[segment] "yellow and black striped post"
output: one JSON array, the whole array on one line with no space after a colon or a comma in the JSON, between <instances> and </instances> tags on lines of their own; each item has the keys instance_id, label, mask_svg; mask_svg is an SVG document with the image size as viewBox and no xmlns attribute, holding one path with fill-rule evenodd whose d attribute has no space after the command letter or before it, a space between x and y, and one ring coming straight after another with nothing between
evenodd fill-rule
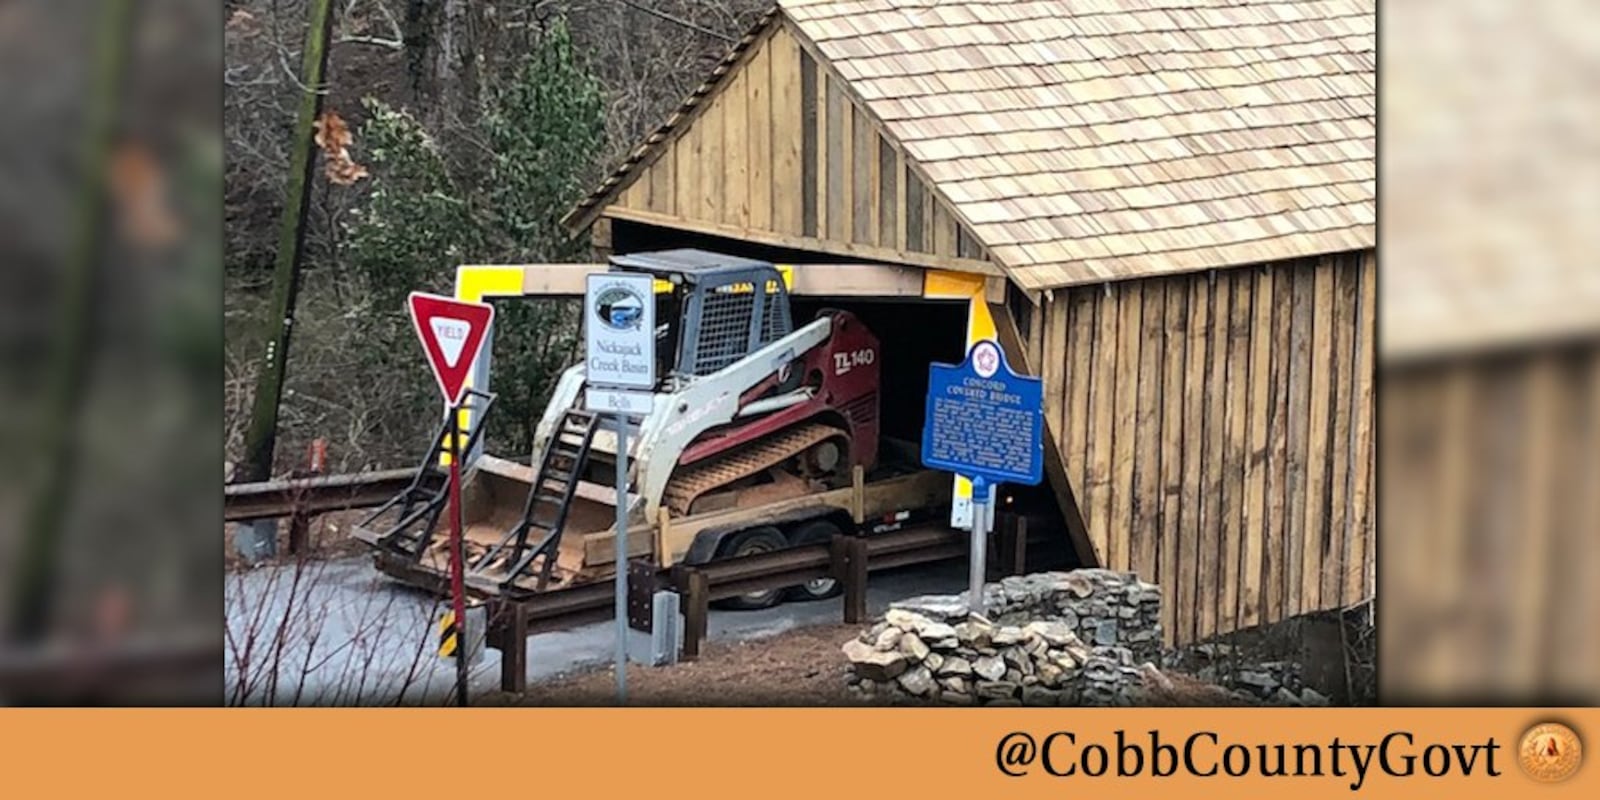
<instances>
[{"instance_id":1,"label":"yellow and black striped post","mask_svg":"<svg viewBox=\"0 0 1600 800\"><path fill-rule=\"evenodd\" d=\"M462 633L456 616L453 610L447 610L441 618L439 624L439 642L438 653L441 658L458 658L461 650Z\"/></svg>"}]
</instances>

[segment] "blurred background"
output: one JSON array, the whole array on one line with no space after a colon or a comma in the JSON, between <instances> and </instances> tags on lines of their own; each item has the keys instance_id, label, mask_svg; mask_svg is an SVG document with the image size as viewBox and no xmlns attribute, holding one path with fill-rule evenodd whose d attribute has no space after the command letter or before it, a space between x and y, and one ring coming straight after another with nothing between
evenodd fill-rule
<instances>
[{"instance_id":1,"label":"blurred background","mask_svg":"<svg viewBox=\"0 0 1600 800\"><path fill-rule=\"evenodd\" d=\"M1600 5L1582 0L1400 0L1380 3L1380 504L1379 681L1383 703L1600 703L1600 323L1600 76Z\"/></svg>"},{"instance_id":2,"label":"blurred background","mask_svg":"<svg viewBox=\"0 0 1600 800\"><path fill-rule=\"evenodd\" d=\"M219 487L241 456L246 431L225 421L223 408L249 408L273 262L299 104L309 3L175 0L0 0L0 427L0 703L220 703L224 537ZM1380 3L1380 436L1379 685L1385 704L1595 703L1600 696L1600 232L1600 7L1584 0L1396 0ZM377 391L355 403L329 404L352 341L395 333L341 313L349 280L384 276L393 259L340 260L352 236L370 252L406 252L416 244L347 216L359 167L431 143L418 129L449 130L449 120L411 120L359 102L357 93L401 103L439 77L403 55L407 3L334 1L329 99L355 130L349 165L314 175L304 325L320 326L326 350L292 351L284 419L304 429L378 442L392 398ZM705 31L664 23L651 56L613 52L599 62L600 106L580 81L566 97L576 119L597 108L603 129L534 132L590 148L551 156L603 164L688 90L663 76L698 76L763 1L655 3ZM562 37L533 24L546 2L473 4L498 9L482 64L545 82L563 77ZM454 225L477 239L428 246L498 247L560 259L555 242L505 241L492 224ZM331 472L383 465L399 454L344 449L333 440ZM618 2L569 0L567 12L593 15L584 29L602 31ZM293 435L278 444L274 474L299 467L309 442ZM471 164L444 162L405 178L416 191ZM409 350L395 385L427 384ZM426 210L396 205L378 210L401 220ZM548 152L539 139L494 144ZM587 186L585 169L569 166L566 180Z\"/></svg>"},{"instance_id":3,"label":"blurred background","mask_svg":"<svg viewBox=\"0 0 1600 800\"><path fill-rule=\"evenodd\" d=\"M221 338L219 305L222 154L219 141L220 16L217 4L193 0L5 0L0 3L0 258L0 427L0 696L7 702L212 703L221 696L219 517Z\"/></svg>"}]
</instances>

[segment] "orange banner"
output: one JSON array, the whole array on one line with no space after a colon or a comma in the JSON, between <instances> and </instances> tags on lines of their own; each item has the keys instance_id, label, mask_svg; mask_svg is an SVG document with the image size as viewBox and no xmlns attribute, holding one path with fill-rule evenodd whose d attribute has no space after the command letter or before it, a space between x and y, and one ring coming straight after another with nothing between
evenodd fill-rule
<instances>
[{"instance_id":1,"label":"orange banner","mask_svg":"<svg viewBox=\"0 0 1600 800\"><path fill-rule=\"evenodd\" d=\"M1180 797L1184 796L1263 797L1593 797L1600 796L1600 767L1585 763L1585 738L1600 730L1600 711L1507 709L1060 709L616 709L0 710L0 758L10 766L12 797L119 797L146 786L202 797L375 797L616 796L781 798L936 797Z\"/></svg>"}]
</instances>

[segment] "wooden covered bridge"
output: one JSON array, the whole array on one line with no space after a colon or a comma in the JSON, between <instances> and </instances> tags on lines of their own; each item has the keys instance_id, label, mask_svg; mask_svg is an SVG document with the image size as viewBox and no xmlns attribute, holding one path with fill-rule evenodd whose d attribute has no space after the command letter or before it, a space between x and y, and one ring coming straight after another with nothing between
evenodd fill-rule
<instances>
[{"instance_id":1,"label":"wooden covered bridge","mask_svg":"<svg viewBox=\"0 0 1600 800\"><path fill-rule=\"evenodd\" d=\"M1138 573L1164 586L1168 638L1183 641L1365 600L1374 593L1373 390L1375 285L1375 12L1372 0L1212 2L1200 0L782 0L731 50L710 78L565 219L605 253L694 245L790 263L889 265L980 287L967 333L994 331L1015 363L1045 380L1048 419L1047 476L1080 561Z\"/></svg>"}]
</instances>

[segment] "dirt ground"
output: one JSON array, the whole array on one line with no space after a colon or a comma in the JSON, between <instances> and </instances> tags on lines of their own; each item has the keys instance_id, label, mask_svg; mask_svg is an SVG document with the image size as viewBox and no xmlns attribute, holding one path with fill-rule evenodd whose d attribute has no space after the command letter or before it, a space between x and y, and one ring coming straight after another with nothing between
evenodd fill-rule
<instances>
[{"instance_id":1,"label":"dirt ground","mask_svg":"<svg viewBox=\"0 0 1600 800\"><path fill-rule=\"evenodd\" d=\"M861 632L862 626L835 624L800 628L769 638L733 643L708 644L699 660L661 668L630 666L628 684L629 706L823 707L877 705L889 704L885 698L866 699L847 690L848 663L841 652L841 644ZM525 695L498 694L480 701L487 705L558 706L614 706L615 678L610 665L531 685ZM1159 706L1227 706L1247 704L1224 690L1182 674L1168 673L1165 685L1147 685L1147 704Z\"/></svg>"},{"instance_id":2,"label":"dirt ground","mask_svg":"<svg viewBox=\"0 0 1600 800\"><path fill-rule=\"evenodd\" d=\"M866 702L847 691L847 663L840 648L843 642L861 631L860 625L826 625L800 628L769 638L733 643L707 643L698 661L660 668L630 666L628 683L629 705L644 706L827 706L862 705ZM483 701L490 704L549 706L601 706L614 704L615 676L610 665L531 685L526 695L498 695Z\"/></svg>"}]
</instances>

